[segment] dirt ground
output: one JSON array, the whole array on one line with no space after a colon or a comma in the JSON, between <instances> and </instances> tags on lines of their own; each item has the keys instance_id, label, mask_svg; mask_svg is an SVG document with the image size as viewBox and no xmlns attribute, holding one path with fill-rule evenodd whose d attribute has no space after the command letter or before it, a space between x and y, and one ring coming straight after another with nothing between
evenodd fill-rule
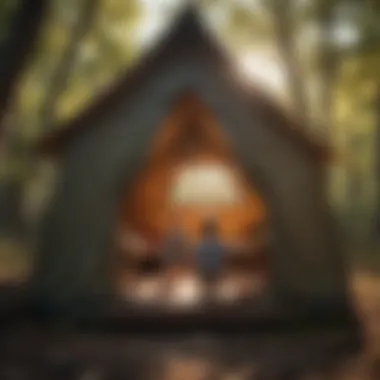
<instances>
[{"instance_id":1,"label":"dirt ground","mask_svg":"<svg viewBox=\"0 0 380 380\"><path fill-rule=\"evenodd\" d=\"M365 346L361 352L337 363L333 363L324 370L304 370L300 372L288 371L280 374L273 371L278 361L283 361L286 354L286 348L279 340L270 342L274 351L283 345L281 353L273 356L272 362L266 361L265 372L252 358L268 348L268 343L260 342L255 338L241 337L225 341L223 346L215 339L202 335L185 339L163 340L150 340L133 337L122 337L75 335L63 332L37 332L26 329L13 333L5 331L0 340L0 380L7 380L62 379L71 380L116 380L120 379L167 380L283 380L380 380L380 271L373 264L354 265L351 278L353 302L363 326L365 338Z\"/></svg>"},{"instance_id":2,"label":"dirt ground","mask_svg":"<svg viewBox=\"0 0 380 380\"><path fill-rule=\"evenodd\" d=\"M283 380L380 380L380 276L364 272L354 274L352 281L352 286L354 297L354 304L363 323L365 334L365 346L361 352L337 363L333 362L323 370L309 370L306 362L310 357L304 356L298 347L297 360L303 363L295 363L294 368L298 368L300 364L303 370L280 371L274 370L281 362L285 362L294 345L276 336L272 339L244 336L227 338L223 341L203 334L168 339L164 337L146 338L138 336L93 335L51 331L33 331L26 327L15 332L6 332L0 343L0 380L53 380L57 379L76 380L115 380L119 379L154 380ZM310 346L316 345L314 336L302 338L309 342ZM264 352L272 353L265 358Z\"/></svg>"},{"instance_id":3,"label":"dirt ground","mask_svg":"<svg viewBox=\"0 0 380 380\"><path fill-rule=\"evenodd\" d=\"M365 271L358 271L352 275L352 287L353 301L362 324L365 335L365 346L362 352L358 355L350 360L337 371L337 375L332 379L343 380L380 380L380 275Z\"/></svg>"}]
</instances>

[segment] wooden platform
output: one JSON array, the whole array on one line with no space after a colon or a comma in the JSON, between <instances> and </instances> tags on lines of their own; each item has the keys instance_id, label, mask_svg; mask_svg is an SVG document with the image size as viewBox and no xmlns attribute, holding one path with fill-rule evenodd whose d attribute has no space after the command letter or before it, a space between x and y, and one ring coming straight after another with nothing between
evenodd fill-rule
<instances>
[{"instance_id":1,"label":"wooden platform","mask_svg":"<svg viewBox=\"0 0 380 380\"><path fill-rule=\"evenodd\" d=\"M126 272L124 276L120 280L117 287L117 293L120 297L135 303L137 307L144 305L149 307L164 306L173 310L179 310L199 308L204 303L210 302L204 300L207 290L194 269L187 267L179 267L164 271L143 275L131 272ZM249 268L242 269L228 270L221 274L220 278L216 280L212 287L213 298L220 304L229 305L246 298L251 298L261 294L264 290L267 284L267 280L265 274L253 271Z\"/></svg>"}]
</instances>

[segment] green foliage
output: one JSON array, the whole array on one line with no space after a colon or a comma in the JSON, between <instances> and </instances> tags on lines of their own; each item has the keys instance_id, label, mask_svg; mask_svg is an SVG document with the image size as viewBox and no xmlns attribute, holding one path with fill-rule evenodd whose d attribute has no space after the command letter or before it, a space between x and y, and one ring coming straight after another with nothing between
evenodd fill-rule
<instances>
[{"instance_id":1,"label":"green foliage","mask_svg":"<svg viewBox=\"0 0 380 380\"><path fill-rule=\"evenodd\" d=\"M2 0L0 3L0 43L2 42L3 38L5 38L7 34L10 23L12 19L13 12L16 8L18 3L18 0Z\"/></svg>"},{"instance_id":2,"label":"green foliage","mask_svg":"<svg viewBox=\"0 0 380 380\"><path fill-rule=\"evenodd\" d=\"M331 179L332 192L336 201L346 210L344 214L350 215L350 209L359 207L361 216L355 224L366 223L373 217L376 189L375 180L376 152L379 148L375 143L374 137L380 127L380 117L378 108L373 101L380 96L380 8L378 2L345 0L293 0L287 2L288 8L282 10L289 12L291 4L292 29L296 31L298 55L297 59L301 66L304 85L310 89L309 108L316 127L324 120L328 107L331 114L329 132L332 145L336 146L342 159L335 166ZM275 20L269 16L271 8L267 4L283 6L284 2L256 0L251 2L230 2L229 16L224 26L227 39L239 53L244 48L260 50L264 47L276 50L275 34L273 33ZM358 186L361 191L353 196L349 194L350 182L355 178L360 182ZM330 99L326 102L327 92Z\"/></svg>"},{"instance_id":3,"label":"green foliage","mask_svg":"<svg viewBox=\"0 0 380 380\"><path fill-rule=\"evenodd\" d=\"M33 59L18 85L18 90L8 117L12 132L7 142L7 148L0 163L0 181L9 178L29 178L34 175L32 170L34 158L31 154L33 145L43 132L40 111L42 105L49 97L48 90L50 81L62 57L62 53L70 42L71 31L81 7L82 0L51 0L50 8L43 27L42 34ZM135 42L134 30L140 18L141 12L141 7L138 0L100 0L100 9L86 37L82 42L79 57L72 64L67 87L55 106L57 118L52 124L58 126L63 119L71 118L119 74L121 69L128 65L135 55L138 47ZM10 0L6 2L0 1L0 17L4 16L5 9L10 10L9 6L15 3ZM8 8L4 7L8 2Z\"/></svg>"},{"instance_id":4,"label":"green foliage","mask_svg":"<svg viewBox=\"0 0 380 380\"><path fill-rule=\"evenodd\" d=\"M58 107L58 123L61 118L69 118L85 106L91 98L95 94L105 85L109 83L132 58L136 51L133 35L133 31L139 19L140 13L138 1L101 0L100 9L87 36L82 44L79 58L72 65L68 86L56 107ZM51 4L50 12L45 24L38 50L32 63L25 75L21 84L14 112L17 116L18 131L21 138L30 141L36 140L41 132L38 112L44 100L50 95L46 93L49 81L62 57L62 52L70 41L70 32L81 4L79 0L54 0Z\"/></svg>"},{"instance_id":5,"label":"green foliage","mask_svg":"<svg viewBox=\"0 0 380 380\"><path fill-rule=\"evenodd\" d=\"M139 19L140 14L140 10L136 2L133 1L124 3L117 0L109 0L103 1L93 27L84 42L81 57L74 65L72 73L69 87L59 105L59 116L63 118L71 117L75 113L86 105L92 99L93 95L102 90L104 86L108 85L133 59L138 48L133 44L133 31Z\"/></svg>"},{"instance_id":6,"label":"green foliage","mask_svg":"<svg viewBox=\"0 0 380 380\"><path fill-rule=\"evenodd\" d=\"M373 100L378 96L380 85L380 9L377 1L333 0L288 0L291 10L291 27L295 35L295 44L302 82L312 95L308 100L308 108L317 128L324 115L319 94L319 85L324 84L331 95L331 107L332 117L330 139L344 157L334 170L333 192L344 208L349 209L351 200L347 190L353 170L365 191L352 201L359 203L369 219L375 200L374 168L375 153L374 134L380 126L380 116ZM81 43L80 54L72 64L67 87L55 105L57 117L56 125L80 112L98 93L112 82L137 56L139 49L136 40L135 32L142 19L142 0L100 0L100 8L90 29ZM50 96L47 92L49 82L62 57L62 53L70 42L71 31L81 6L81 0L52 0L40 42L33 61L19 84L19 91L9 118L16 135L11 142L13 152L0 166L0 170L16 173L22 177L28 170L28 148L42 133L39 111L43 102ZM240 56L248 51L254 52L265 50L279 54L275 38L275 23L268 0L198 0L202 7L211 15L221 14L216 23L217 31L219 35L235 55ZM0 38L5 35L16 0L0 0ZM336 29L345 29L358 34L357 40L345 42L336 37ZM166 3L169 14L180 2L168 2ZM331 76L323 83L323 71ZM323 27L333 23L333 29ZM285 0L269 0L273 2Z\"/></svg>"},{"instance_id":7,"label":"green foliage","mask_svg":"<svg viewBox=\"0 0 380 380\"><path fill-rule=\"evenodd\" d=\"M270 20L270 16L265 8L261 7L259 3L254 7L248 2L241 2L243 3L238 3L231 6L228 12L229 16L225 26L225 36L231 40L233 40L233 44L241 49L243 47L259 45L271 43L271 40L273 32L273 28Z\"/></svg>"}]
</instances>

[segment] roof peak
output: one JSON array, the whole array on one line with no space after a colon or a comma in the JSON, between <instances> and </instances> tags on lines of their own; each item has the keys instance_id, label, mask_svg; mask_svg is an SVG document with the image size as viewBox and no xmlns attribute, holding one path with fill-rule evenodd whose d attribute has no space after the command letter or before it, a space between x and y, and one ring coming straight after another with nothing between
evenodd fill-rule
<instances>
[{"instance_id":1,"label":"roof peak","mask_svg":"<svg viewBox=\"0 0 380 380\"><path fill-rule=\"evenodd\" d=\"M194 46L200 42L204 43L205 41L215 43L214 36L211 30L207 27L207 23L202 14L202 12L198 5L192 1L190 1L181 7L169 28L166 31L160 43L160 40L157 45L164 41L170 44L172 43L181 45Z\"/></svg>"},{"instance_id":2,"label":"roof peak","mask_svg":"<svg viewBox=\"0 0 380 380\"><path fill-rule=\"evenodd\" d=\"M182 8L179 12L180 16L182 15L186 15L191 16L196 18L199 17L200 13L199 7L195 2L190 0L183 4L181 8Z\"/></svg>"},{"instance_id":3,"label":"roof peak","mask_svg":"<svg viewBox=\"0 0 380 380\"><path fill-rule=\"evenodd\" d=\"M186 26L192 28L200 28L203 23L202 22L201 11L200 11L198 6L197 6L192 2L188 2L178 13L177 17L175 17L175 19L174 23L177 28L180 26L182 27Z\"/></svg>"}]
</instances>

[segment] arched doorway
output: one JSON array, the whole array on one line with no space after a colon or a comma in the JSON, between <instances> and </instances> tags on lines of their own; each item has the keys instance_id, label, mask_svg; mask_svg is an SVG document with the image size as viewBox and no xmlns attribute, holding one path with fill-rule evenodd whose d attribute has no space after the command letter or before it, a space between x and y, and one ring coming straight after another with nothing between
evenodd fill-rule
<instances>
[{"instance_id":1,"label":"arched doorway","mask_svg":"<svg viewBox=\"0 0 380 380\"><path fill-rule=\"evenodd\" d=\"M185 97L175 109L160 131L145 166L140 172L133 185L126 193L121 204L117 235L118 258L115 265L118 292L127 298L146 303L167 303L193 305L203 297L194 258L195 248L201 237L200 233L203 222L211 217L216 221L219 237L227 251L217 288L217 298L226 302L253 296L259 292L267 275L268 247L268 213L265 201L258 190L251 185L229 148L215 120L200 102L194 97ZM174 268L169 268L164 258L163 247L166 235L174 227L179 227L186 237L186 249L178 253L179 259Z\"/></svg>"}]
</instances>

